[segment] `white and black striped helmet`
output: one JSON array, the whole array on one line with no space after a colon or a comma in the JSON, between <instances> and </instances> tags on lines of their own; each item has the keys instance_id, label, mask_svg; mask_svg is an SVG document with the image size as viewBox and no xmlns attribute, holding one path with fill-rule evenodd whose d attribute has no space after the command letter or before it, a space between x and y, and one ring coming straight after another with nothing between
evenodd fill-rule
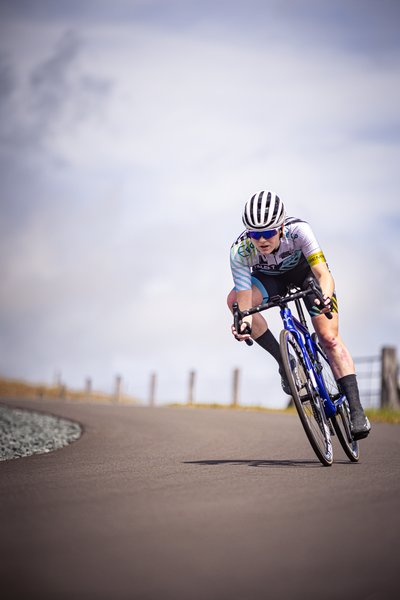
<instances>
[{"instance_id":1,"label":"white and black striped helmet","mask_svg":"<svg viewBox=\"0 0 400 600\"><path fill-rule=\"evenodd\" d=\"M286 214L284 204L277 195L272 191L266 190L255 193L246 203L243 210L243 223L247 229L255 231L260 231L279 228L285 220Z\"/></svg>"}]
</instances>

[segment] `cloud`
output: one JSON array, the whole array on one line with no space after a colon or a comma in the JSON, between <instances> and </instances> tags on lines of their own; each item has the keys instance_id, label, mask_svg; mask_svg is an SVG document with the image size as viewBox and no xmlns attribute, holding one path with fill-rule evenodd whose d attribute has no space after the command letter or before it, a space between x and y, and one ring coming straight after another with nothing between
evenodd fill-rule
<instances>
[{"instance_id":1,"label":"cloud","mask_svg":"<svg viewBox=\"0 0 400 600\"><path fill-rule=\"evenodd\" d=\"M48 161L50 151L55 159L53 139L61 132L69 130L72 135L81 122L100 113L103 101L112 92L112 81L101 77L97 77L79 68L79 59L84 43L74 31L70 30L62 34L50 56L38 61L23 78L18 71L18 59L11 59L9 63L3 63L1 79L4 98L3 109L3 117L0 130L0 140L4 154L17 153L15 160L21 162L44 153ZM51 146L46 150L47 145Z\"/></svg>"},{"instance_id":2,"label":"cloud","mask_svg":"<svg viewBox=\"0 0 400 600\"><path fill-rule=\"evenodd\" d=\"M0 91L1 105L9 97L13 90L15 85L14 80L13 73L11 67L6 60L5 57L0 57Z\"/></svg>"},{"instance_id":3,"label":"cloud","mask_svg":"<svg viewBox=\"0 0 400 600\"><path fill-rule=\"evenodd\" d=\"M53 55L37 67L32 74L30 79L36 110L43 114L57 114L64 103L65 94L69 92L69 88L67 80L67 74L77 57L82 44L73 32L66 32L59 41Z\"/></svg>"}]
</instances>

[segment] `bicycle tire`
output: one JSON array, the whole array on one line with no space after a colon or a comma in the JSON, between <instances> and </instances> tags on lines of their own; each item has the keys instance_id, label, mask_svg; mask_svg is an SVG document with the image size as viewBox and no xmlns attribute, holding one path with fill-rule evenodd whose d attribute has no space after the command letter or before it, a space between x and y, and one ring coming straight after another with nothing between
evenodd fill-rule
<instances>
[{"instance_id":1,"label":"bicycle tire","mask_svg":"<svg viewBox=\"0 0 400 600\"><path fill-rule=\"evenodd\" d=\"M352 438L351 432L350 409L346 397L342 404L337 407L337 414L330 418L339 441L347 457L353 462L358 462L360 454L358 442ZM335 378L329 363L321 347L316 332L311 335L313 342L320 348L321 352L317 352L317 360L321 367L321 374L325 387L332 402L340 398L342 394L340 387Z\"/></svg>"},{"instance_id":2,"label":"bicycle tire","mask_svg":"<svg viewBox=\"0 0 400 600\"><path fill-rule=\"evenodd\" d=\"M352 438L350 426L350 411L347 399L345 397L343 404L337 408L337 414L331 418L332 423L340 443L348 458L353 462L358 462L360 454L358 442Z\"/></svg>"},{"instance_id":3,"label":"bicycle tire","mask_svg":"<svg viewBox=\"0 0 400 600\"><path fill-rule=\"evenodd\" d=\"M318 394L316 394L310 375L307 369L301 348L295 337L290 331L282 330L280 337L280 348L283 362L286 374L292 394L293 400L303 427L309 441L317 457L324 466L331 466L333 461L333 453L330 435L322 403Z\"/></svg>"}]
</instances>

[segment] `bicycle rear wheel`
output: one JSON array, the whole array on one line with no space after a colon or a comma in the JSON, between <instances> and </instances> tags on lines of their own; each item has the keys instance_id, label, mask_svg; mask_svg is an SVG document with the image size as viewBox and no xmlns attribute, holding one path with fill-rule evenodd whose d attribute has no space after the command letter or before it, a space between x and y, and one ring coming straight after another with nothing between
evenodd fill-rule
<instances>
[{"instance_id":1,"label":"bicycle rear wheel","mask_svg":"<svg viewBox=\"0 0 400 600\"><path fill-rule=\"evenodd\" d=\"M353 462L357 462L359 458L359 449L358 442L353 439L351 433L350 410L346 397L342 404L337 407L336 415L330 418L339 441L347 457ZM321 374L327 391L332 402L338 400L342 395L340 387L337 383L329 363L319 343L316 333L312 333L312 339L318 346L321 351L317 353L317 359L321 367Z\"/></svg>"},{"instance_id":2,"label":"bicycle rear wheel","mask_svg":"<svg viewBox=\"0 0 400 600\"><path fill-rule=\"evenodd\" d=\"M283 330L280 335L280 346L283 362L295 405L305 432L312 447L318 458L324 466L330 466L333 461L333 455L330 435L323 407L319 395L315 392L311 377L306 367L305 360L300 346L293 334L287 330Z\"/></svg>"}]
</instances>

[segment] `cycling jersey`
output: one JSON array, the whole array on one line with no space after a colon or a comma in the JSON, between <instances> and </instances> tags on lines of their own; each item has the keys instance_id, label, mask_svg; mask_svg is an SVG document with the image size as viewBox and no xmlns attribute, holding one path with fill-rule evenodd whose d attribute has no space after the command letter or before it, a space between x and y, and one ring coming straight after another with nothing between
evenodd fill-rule
<instances>
[{"instance_id":1,"label":"cycling jersey","mask_svg":"<svg viewBox=\"0 0 400 600\"><path fill-rule=\"evenodd\" d=\"M243 232L231 247L231 267L236 291L252 290L252 282L251 273L257 271L270 276L282 275L295 268L311 267L322 262L326 262L324 255L308 223L297 218L287 217L285 223L282 237L278 249L267 255L260 253L256 248L251 239L247 229Z\"/></svg>"}]
</instances>

